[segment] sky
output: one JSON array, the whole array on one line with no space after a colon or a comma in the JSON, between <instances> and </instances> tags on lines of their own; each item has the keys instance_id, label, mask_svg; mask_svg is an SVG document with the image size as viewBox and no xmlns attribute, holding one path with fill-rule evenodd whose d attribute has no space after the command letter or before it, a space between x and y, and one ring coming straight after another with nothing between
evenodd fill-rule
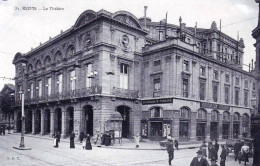
<instances>
[{"instance_id":1,"label":"sky","mask_svg":"<svg viewBox=\"0 0 260 166\"><path fill-rule=\"evenodd\" d=\"M222 31L236 40L239 33L239 38L243 38L245 44L244 55L244 64L248 65L255 56L255 48L252 44L256 43L251 34L253 29L257 26L258 20L258 6L254 0L159 0L72 0L39 0L35 1L29 0L0 0L0 91L6 83L14 83L14 81L2 78L14 78L15 74L15 67L12 63L14 57L17 52L25 53L36 47L41 43L48 41L49 37L54 37L59 34L61 30L65 31L74 25L81 13L89 9L96 11L103 9L113 13L120 10L124 10L132 13L138 18L143 17L144 13L144 6L148 6L147 15L153 21L159 21L165 18L166 12L168 12L168 23L179 25L178 21L180 16L182 17L182 22L186 23L186 26L193 27L197 21L197 28L210 28L212 22L216 21L218 28L221 19ZM22 10L23 7L33 7L38 10ZM63 10L50 10L51 7L63 8ZM49 10L39 10L47 7ZM248 70L248 67L244 66L244 70Z\"/></svg>"}]
</instances>

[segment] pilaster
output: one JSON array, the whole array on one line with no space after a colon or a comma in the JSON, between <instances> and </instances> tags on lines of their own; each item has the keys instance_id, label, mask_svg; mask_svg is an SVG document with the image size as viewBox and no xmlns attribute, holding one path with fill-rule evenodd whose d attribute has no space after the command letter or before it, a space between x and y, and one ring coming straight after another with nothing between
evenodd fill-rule
<instances>
[{"instance_id":1,"label":"pilaster","mask_svg":"<svg viewBox=\"0 0 260 166\"><path fill-rule=\"evenodd\" d=\"M197 125L196 124L197 120L196 122L197 112L191 112L191 116L190 131L190 141L196 141L196 127Z\"/></svg>"},{"instance_id":2,"label":"pilaster","mask_svg":"<svg viewBox=\"0 0 260 166\"><path fill-rule=\"evenodd\" d=\"M33 110L32 113L32 134L36 134L35 129L35 124L36 118L35 115L36 117L35 113L36 115L35 110Z\"/></svg>"},{"instance_id":3,"label":"pilaster","mask_svg":"<svg viewBox=\"0 0 260 166\"><path fill-rule=\"evenodd\" d=\"M50 113L51 114L50 117L50 137L52 137L55 131L55 114L54 110L51 110Z\"/></svg>"},{"instance_id":4,"label":"pilaster","mask_svg":"<svg viewBox=\"0 0 260 166\"><path fill-rule=\"evenodd\" d=\"M40 115L41 113L41 119L40 120L41 126L41 130L40 134L43 135L45 134L45 115L44 110L41 110Z\"/></svg>"}]
</instances>

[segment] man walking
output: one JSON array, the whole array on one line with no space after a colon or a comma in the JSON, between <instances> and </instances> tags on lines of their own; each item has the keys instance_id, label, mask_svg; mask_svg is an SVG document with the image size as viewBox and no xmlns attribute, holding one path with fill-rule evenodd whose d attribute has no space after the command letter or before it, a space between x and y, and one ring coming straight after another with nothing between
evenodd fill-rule
<instances>
[{"instance_id":1,"label":"man walking","mask_svg":"<svg viewBox=\"0 0 260 166\"><path fill-rule=\"evenodd\" d=\"M167 145L167 150L169 158L169 166L171 166L171 161L173 160L174 156L173 140L172 138L171 138L167 139L169 140L169 143Z\"/></svg>"},{"instance_id":2,"label":"man walking","mask_svg":"<svg viewBox=\"0 0 260 166\"><path fill-rule=\"evenodd\" d=\"M222 149L222 151L220 157L221 158L220 162L220 166L225 166L226 157L228 154L228 149L225 148L225 145L221 145Z\"/></svg>"},{"instance_id":3,"label":"man walking","mask_svg":"<svg viewBox=\"0 0 260 166\"><path fill-rule=\"evenodd\" d=\"M241 149L241 145L240 140L237 140L237 141L234 146L235 162L236 160L237 162L238 156L238 155Z\"/></svg>"},{"instance_id":4,"label":"man walking","mask_svg":"<svg viewBox=\"0 0 260 166\"><path fill-rule=\"evenodd\" d=\"M197 153L197 157L194 157L191 163L190 162L190 166L209 166L208 162L207 161L203 156L203 152L200 150L198 150Z\"/></svg>"}]
</instances>

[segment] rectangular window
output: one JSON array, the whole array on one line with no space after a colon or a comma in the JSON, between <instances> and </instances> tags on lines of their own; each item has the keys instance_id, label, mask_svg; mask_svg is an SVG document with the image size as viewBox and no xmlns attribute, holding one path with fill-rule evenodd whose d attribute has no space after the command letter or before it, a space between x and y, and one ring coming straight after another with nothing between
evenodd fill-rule
<instances>
[{"instance_id":1,"label":"rectangular window","mask_svg":"<svg viewBox=\"0 0 260 166\"><path fill-rule=\"evenodd\" d=\"M245 80L245 88L248 88L248 80Z\"/></svg>"},{"instance_id":2,"label":"rectangular window","mask_svg":"<svg viewBox=\"0 0 260 166\"><path fill-rule=\"evenodd\" d=\"M212 42L210 42L210 54L212 51Z\"/></svg>"},{"instance_id":3,"label":"rectangular window","mask_svg":"<svg viewBox=\"0 0 260 166\"><path fill-rule=\"evenodd\" d=\"M160 90L161 84L160 78L156 78L156 80L155 78L153 82L154 84L154 97L159 97L160 96L160 92L161 88Z\"/></svg>"},{"instance_id":4,"label":"rectangular window","mask_svg":"<svg viewBox=\"0 0 260 166\"><path fill-rule=\"evenodd\" d=\"M59 75L58 76L58 82L57 80L58 92L59 94L62 93L62 85L63 75L61 74Z\"/></svg>"},{"instance_id":5,"label":"rectangular window","mask_svg":"<svg viewBox=\"0 0 260 166\"><path fill-rule=\"evenodd\" d=\"M88 64L86 67L86 88L92 87L91 86L91 78L92 80L91 76L92 68L92 64Z\"/></svg>"},{"instance_id":6,"label":"rectangular window","mask_svg":"<svg viewBox=\"0 0 260 166\"><path fill-rule=\"evenodd\" d=\"M225 103L228 104L229 104L229 95L230 91L229 93L229 87L227 85L225 88Z\"/></svg>"},{"instance_id":7,"label":"rectangular window","mask_svg":"<svg viewBox=\"0 0 260 166\"><path fill-rule=\"evenodd\" d=\"M39 81L38 84L38 94L40 98L42 95L42 81Z\"/></svg>"},{"instance_id":8,"label":"rectangular window","mask_svg":"<svg viewBox=\"0 0 260 166\"><path fill-rule=\"evenodd\" d=\"M206 85L205 81L200 81L200 88L199 86L200 90L200 95L199 93L200 97L200 100L205 100L205 97Z\"/></svg>"},{"instance_id":9,"label":"rectangular window","mask_svg":"<svg viewBox=\"0 0 260 166\"><path fill-rule=\"evenodd\" d=\"M120 64L120 88L123 89L128 89L128 65L124 64Z\"/></svg>"},{"instance_id":10,"label":"rectangular window","mask_svg":"<svg viewBox=\"0 0 260 166\"><path fill-rule=\"evenodd\" d=\"M50 96L51 94L51 77L50 77L48 78L47 79L47 86L46 84L47 90L47 95Z\"/></svg>"},{"instance_id":11,"label":"rectangular window","mask_svg":"<svg viewBox=\"0 0 260 166\"><path fill-rule=\"evenodd\" d=\"M183 97L184 97L188 98L189 84L189 83L188 79L184 78L183 79Z\"/></svg>"},{"instance_id":12,"label":"rectangular window","mask_svg":"<svg viewBox=\"0 0 260 166\"><path fill-rule=\"evenodd\" d=\"M225 77L225 82L228 83L230 82L230 79L229 74L226 74Z\"/></svg>"},{"instance_id":13,"label":"rectangular window","mask_svg":"<svg viewBox=\"0 0 260 166\"><path fill-rule=\"evenodd\" d=\"M33 86L33 82L30 86L30 97L31 99L35 96L33 96L34 91Z\"/></svg>"},{"instance_id":14,"label":"rectangular window","mask_svg":"<svg viewBox=\"0 0 260 166\"><path fill-rule=\"evenodd\" d=\"M213 84L213 101L216 102L218 101L218 84Z\"/></svg>"},{"instance_id":15,"label":"rectangular window","mask_svg":"<svg viewBox=\"0 0 260 166\"><path fill-rule=\"evenodd\" d=\"M245 91L244 94L244 104L246 108L248 105L248 91Z\"/></svg>"},{"instance_id":16,"label":"rectangular window","mask_svg":"<svg viewBox=\"0 0 260 166\"><path fill-rule=\"evenodd\" d=\"M213 76L215 80L218 80L219 75L218 77L218 71L214 70Z\"/></svg>"},{"instance_id":17,"label":"rectangular window","mask_svg":"<svg viewBox=\"0 0 260 166\"><path fill-rule=\"evenodd\" d=\"M256 88L255 83L254 81L253 83L253 90L255 91Z\"/></svg>"},{"instance_id":18,"label":"rectangular window","mask_svg":"<svg viewBox=\"0 0 260 166\"><path fill-rule=\"evenodd\" d=\"M70 90L73 91L76 89L76 74L75 70L74 70L70 72Z\"/></svg>"},{"instance_id":19,"label":"rectangular window","mask_svg":"<svg viewBox=\"0 0 260 166\"><path fill-rule=\"evenodd\" d=\"M154 60L154 66L160 66L161 63L160 60L156 60L155 62Z\"/></svg>"},{"instance_id":20,"label":"rectangular window","mask_svg":"<svg viewBox=\"0 0 260 166\"><path fill-rule=\"evenodd\" d=\"M189 70L189 61L185 60L183 62L183 70L188 72Z\"/></svg>"},{"instance_id":21,"label":"rectangular window","mask_svg":"<svg viewBox=\"0 0 260 166\"><path fill-rule=\"evenodd\" d=\"M200 69L200 74L201 76L205 76L205 66L201 66Z\"/></svg>"},{"instance_id":22,"label":"rectangular window","mask_svg":"<svg viewBox=\"0 0 260 166\"><path fill-rule=\"evenodd\" d=\"M239 78L237 76L236 78L235 81L236 79L235 83L238 87L239 85Z\"/></svg>"},{"instance_id":23,"label":"rectangular window","mask_svg":"<svg viewBox=\"0 0 260 166\"><path fill-rule=\"evenodd\" d=\"M239 105L239 90L237 89L235 89L235 104L238 105Z\"/></svg>"}]
</instances>

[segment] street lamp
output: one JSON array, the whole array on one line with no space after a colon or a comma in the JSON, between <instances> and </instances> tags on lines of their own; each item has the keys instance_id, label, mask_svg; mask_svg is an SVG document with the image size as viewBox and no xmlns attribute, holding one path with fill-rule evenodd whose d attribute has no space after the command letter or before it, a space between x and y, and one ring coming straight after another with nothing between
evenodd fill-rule
<instances>
[{"instance_id":1,"label":"street lamp","mask_svg":"<svg viewBox=\"0 0 260 166\"><path fill-rule=\"evenodd\" d=\"M31 148L26 148L24 143L24 139L25 125L25 120L24 105L24 93L25 83L25 79L24 77L25 71L24 71L26 67L26 63L21 63L20 69L19 71L21 75L22 73L22 88L21 92L22 106L22 125L21 138L19 147L12 147L19 150L31 150Z\"/></svg>"}]
</instances>

